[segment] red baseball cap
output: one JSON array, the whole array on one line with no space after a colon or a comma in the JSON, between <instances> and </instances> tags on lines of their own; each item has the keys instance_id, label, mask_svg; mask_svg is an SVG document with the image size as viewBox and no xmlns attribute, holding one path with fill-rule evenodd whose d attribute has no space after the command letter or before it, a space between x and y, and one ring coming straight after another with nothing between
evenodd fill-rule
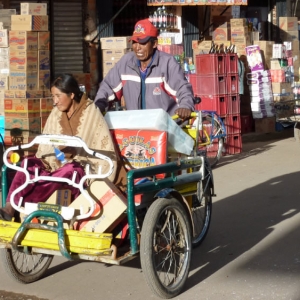
<instances>
[{"instance_id":1,"label":"red baseball cap","mask_svg":"<svg viewBox=\"0 0 300 300\"><path fill-rule=\"evenodd\" d=\"M135 24L135 25L133 34L130 40L140 43L144 43L148 42L151 37L153 38L157 38L158 34L158 29L148 20L150 19L144 19L139 21Z\"/></svg>"}]
</instances>

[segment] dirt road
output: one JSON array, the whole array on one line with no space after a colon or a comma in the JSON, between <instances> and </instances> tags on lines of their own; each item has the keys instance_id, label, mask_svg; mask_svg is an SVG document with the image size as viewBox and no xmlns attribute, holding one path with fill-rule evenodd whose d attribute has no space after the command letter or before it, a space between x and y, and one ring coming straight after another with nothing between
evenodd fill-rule
<instances>
[{"instance_id":1,"label":"dirt road","mask_svg":"<svg viewBox=\"0 0 300 300\"><path fill-rule=\"evenodd\" d=\"M210 230L203 244L193 251L192 264L185 291L174 299L181 300L222 300L300 300L300 294L300 229L300 143L295 141L291 131L284 134L265 136L261 139L249 137L244 145L242 154L224 158L214 172L217 197L213 198L213 217ZM23 299L73 300L124 299L137 300L156 299L145 283L138 259L134 260L123 266L111 266L89 262L71 262L56 257L45 278L30 285L20 285L7 278L0 264L0 290L10 291L34 296L26 298L4 298L12 300Z\"/></svg>"}]
</instances>

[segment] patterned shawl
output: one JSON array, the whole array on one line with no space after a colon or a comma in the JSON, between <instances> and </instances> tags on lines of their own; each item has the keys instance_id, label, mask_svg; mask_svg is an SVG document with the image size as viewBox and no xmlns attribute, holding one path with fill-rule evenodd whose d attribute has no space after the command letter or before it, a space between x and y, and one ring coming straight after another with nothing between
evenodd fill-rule
<instances>
[{"instance_id":1,"label":"patterned shawl","mask_svg":"<svg viewBox=\"0 0 300 300\"><path fill-rule=\"evenodd\" d=\"M112 174L109 178L112 181L114 181L117 169L117 158L112 138L105 120L99 109L95 106L94 102L83 95L78 107L74 112L70 119L67 117L67 113L59 111L55 106L48 118L42 134L60 134L80 137L87 145L91 149L99 152L111 158L114 163L114 170ZM94 173L98 173L98 167L101 165L103 173L107 172L109 167L108 162L90 156L81 148L59 147L65 154L67 158L71 158L79 163L83 166L90 163L90 172ZM54 153L54 149L52 145L40 145L37 152L36 157L43 159L43 161L48 163L52 171L60 167Z\"/></svg>"}]
</instances>

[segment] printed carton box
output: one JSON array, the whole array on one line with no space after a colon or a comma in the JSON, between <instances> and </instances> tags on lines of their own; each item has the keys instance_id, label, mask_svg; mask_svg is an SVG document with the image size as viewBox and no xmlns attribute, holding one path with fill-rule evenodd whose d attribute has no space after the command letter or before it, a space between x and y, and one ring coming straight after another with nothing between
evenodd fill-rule
<instances>
[{"instance_id":1,"label":"printed carton box","mask_svg":"<svg viewBox=\"0 0 300 300\"><path fill-rule=\"evenodd\" d=\"M53 102L52 98L41 98L40 101L40 110L41 114L46 113L48 113L52 111L53 107Z\"/></svg>"},{"instance_id":2,"label":"printed carton box","mask_svg":"<svg viewBox=\"0 0 300 300\"><path fill-rule=\"evenodd\" d=\"M39 70L38 73L37 83L37 87L39 90L43 90L45 91L50 90L50 70Z\"/></svg>"},{"instance_id":3,"label":"printed carton box","mask_svg":"<svg viewBox=\"0 0 300 300\"><path fill-rule=\"evenodd\" d=\"M10 72L18 72L27 71L36 72L38 68L38 55L37 51L16 50L11 49L10 52L9 58L10 62Z\"/></svg>"},{"instance_id":4,"label":"printed carton box","mask_svg":"<svg viewBox=\"0 0 300 300\"><path fill-rule=\"evenodd\" d=\"M42 32L38 32L38 50L50 50L50 32L48 31L40 31Z\"/></svg>"},{"instance_id":5,"label":"printed carton box","mask_svg":"<svg viewBox=\"0 0 300 300\"><path fill-rule=\"evenodd\" d=\"M47 15L47 4L45 3L21 3L20 6L20 14L23 15Z\"/></svg>"},{"instance_id":6,"label":"printed carton box","mask_svg":"<svg viewBox=\"0 0 300 300\"><path fill-rule=\"evenodd\" d=\"M8 30L6 29L1 29L0 32L0 47L8 47Z\"/></svg>"},{"instance_id":7,"label":"printed carton box","mask_svg":"<svg viewBox=\"0 0 300 300\"><path fill-rule=\"evenodd\" d=\"M5 90L4 93L4 98L15 99L21 99L23 98L30 99L40 98L44 97L44 92L39 90Z\"/></svg>"},{"instance_id":8,"label":"printed carton box","mask_svg":"<svg viewBox=\"0 0 300 300\"><path fill-rule=\"evenodd\" d=\"M247 59L249 67L252 70L250 71L255 71L264 70L264 67L262 58L259 46L257 45L251 45L253 46L248 46L246 47Z\"/></svg>"},{"instance_id":9,"label":"printed carton box","mask_svg":"<svg viewBox=\"0 0 300 300\"><path fill-rule=\"evenodd\" d=\"M132 43L128 40L132 37L130 36L125 36L121 37L108 37L102 38L100 39L101 43L101 49L126 49L131 48Z\"/></svg>"},{"instance_id":10,"label":"printed carton box","mask_svg":"<svg viewBox=\"0 0 300 300\"><path fill-rule=\"evenodd\" d=\"M4 108L5 114L6 116L15 117L29 118L34 117L39 117L40 115L40 99L9 99L5 98L4 101Z\"/></svg>"},{"instance_id":11,"label":"printed carton box","mask_svg":"<svg viewBox=\"0 0 300 300\"><path fill-rule=\"evenodd\" d=\"M298 18L296 17L279 17L279 28L283 31L298 31Z\"/></svg>"},{"instance_id":12,"label":"printed carton box","mask_svg":"<svg viewBox=\"0 0 300 300\"><path fill-rule=\"evenodd\" d=\"M37 31L48 31L48 16L43 15L12 15L11 18L11 29L14 30Z\"/></svg>"},{"instance_id":13,"label":"printed carton box","mask_svg":"<svg viewBox=\"0 0 300 300\"><path fill-rule=\"evenodd\" d=\"M36 32L18 30L16 31L10 31L9 34L9 46L11 50L29 50L29 51L38 49L38 37L37 32Z\"/></svg>"},{"instance_id":14,"label":"printed carton box","mask_svg":"<svg viewBox=\"0 0 300 300\"><path fill-rule=\"evenodd\" d=\"M41 124L40 117L30 118L25 118L15 117L5 116L5 128L9 130L17 128L22 130L23 131L23 136L28 136L29 133L36 133L36 134L40 133ZM28 133L27 134L27 135L24 134Z\"/></svg>"},{"instance_id":15,"label":"printed carton box","mask_svg":"<svg viewBox=\"0 0 300 300\"><path fill-rule=\"evenodd\" d=\"M100 180L102 181L95 180L87 190L95 201L96 208L94 212L91 217L85 220L79 221L74 224L74 227L78 230L82 231L95 232L104 232L114 224L120 219L127 208L127 200L117 187L108 180ZM79 209L82 207L85 213L89 210L89 203L85 197L81 194L80 196L73 201L70 205L70 207L74 207L76 210L75 214L79 214Z\"/></svg>"},{"instance_id":16,"label":"printed carton box","mask_svg":"<svg viewBox=\"0 0 300 300\"><path fill-rule=\"evenodd\" d=\"M0 91L4 91L4 90L8 89L9 83L9 77L5 75L1 75L0 73Z\"/></svg>"},{"instance_id":17,"label":"printed carton box","mask_svg":"<svg viewBox=\"0 0 300 300\"><path fill-rule=\"evenodd\" d=\"M9 89L12 90L38 90L38 73L36 72L11 72L9 78Z\"/></svg>"},{"instance_id":18,"label":"printed carton box","mask_svg":"<svg viewBox=\"0 0 300 300\"><path fill-rule=\"evenodd\" d=\"M38 50L38 70L50 70L50 51L48 50Z\"/></svg>"}]
</instances>

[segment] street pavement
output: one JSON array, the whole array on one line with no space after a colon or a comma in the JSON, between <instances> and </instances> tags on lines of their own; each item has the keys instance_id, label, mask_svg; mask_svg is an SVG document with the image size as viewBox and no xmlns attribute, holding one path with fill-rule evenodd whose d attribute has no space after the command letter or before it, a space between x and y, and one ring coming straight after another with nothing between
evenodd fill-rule
<instances>
[{"instance_id":1,"label":"street pavement","mask_svg":"<svg viewBox=\"0 0 300 300\"><path fill-rule=\"evenodd\" d=\"M203 300L300 300L300 148L300 143L294 139L292 128L279 133L259 135L252 134L243 136L243 153L231 156L225 156L214 170L215 188L217 196L213 198L212 222L207 237L201 246L193 251L191 270L184 291L173 299L182 300L198 299ZM151 292L145 283L138 258L123 266L112 266L90 262L69 262L62 258L55 258L45 278L29 285L21 285L8 278L0 263L0 300L2 291L14 292L51 300L67 300L125 299L136 300L157 299ZM31 298L6 298L2 295L2 299L29 299Z\"/></svg>"}]
</instances>

